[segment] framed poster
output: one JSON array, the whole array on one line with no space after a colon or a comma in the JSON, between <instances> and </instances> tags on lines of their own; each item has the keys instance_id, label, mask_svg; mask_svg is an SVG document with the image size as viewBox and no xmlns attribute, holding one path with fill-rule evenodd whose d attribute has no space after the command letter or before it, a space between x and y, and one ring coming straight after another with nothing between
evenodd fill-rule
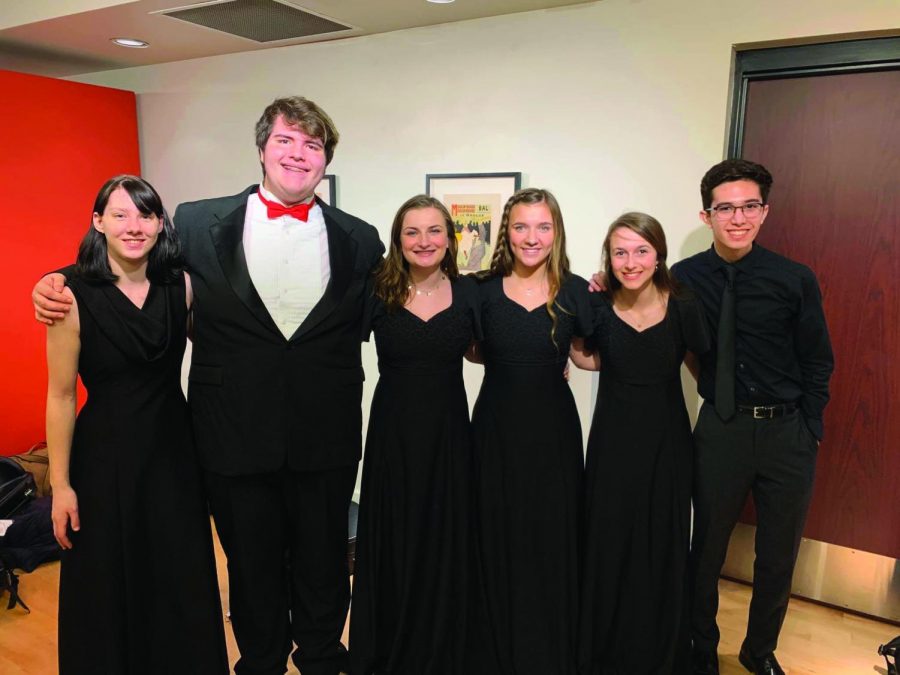
<instances>
[{"instance_id":1,"label":"framed poster","mask_svg":"<svg viewBox=\"0 0 900 675\"><path fill-rule=\"evenodd\" d=\"M426 193L442 202L447 208L454 222L458 246L457 263L461 273L469 273L489 269L496 237L505 203L521 186L521 172L502 173L426 174Z\"/></svg>"},{"instance_id":2,"label":"framed poster","mask_svg":"<svg viewBox=\"0 0 900 675\"><path fill-rule=\"evenodd\" d=\"M337 207L337 193L336 176L332 174L325 174L315 190L315 195L331 207Z\"/></svg>"}]
</instances>

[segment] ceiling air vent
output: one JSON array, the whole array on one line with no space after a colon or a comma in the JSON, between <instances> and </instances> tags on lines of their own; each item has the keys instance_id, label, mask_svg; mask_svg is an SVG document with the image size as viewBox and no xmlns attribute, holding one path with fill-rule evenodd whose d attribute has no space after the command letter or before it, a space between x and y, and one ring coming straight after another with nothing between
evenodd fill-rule
<instances>
[{"instance_id":1,"label":"ceiling air vent","mask_svg":"<svg viewBox=\"0 0 900 675\"><path fill-rule=\"evenodd\" d=\"M343 31L352 30L351 26L338 23L304 10L275 0L229 0L224 2L206 4L167 10L161 13L173 18L262 43L307 37Z\"/></svg>"}]
</instances>

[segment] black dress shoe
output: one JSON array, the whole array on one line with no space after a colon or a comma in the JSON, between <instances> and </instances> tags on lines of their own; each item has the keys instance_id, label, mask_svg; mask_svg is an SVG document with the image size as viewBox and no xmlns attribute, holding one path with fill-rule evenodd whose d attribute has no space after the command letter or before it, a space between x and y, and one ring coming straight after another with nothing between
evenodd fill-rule
<instances>
[{"instance_id":1,"label":"black dress shoe","mask_svg":"<svg viewBox=\"0 0 900 675\"><path fill-rule=\"evenodd\" d=\"M747 648L742 646L739 655L739 661L747 670L757 675L785 675L785 671L782 669L774 655L774 653L770 653L760 658L752 657Z\"/></svg>"},{"instance_id":2,"label":"black dress shoe","mask_svg":"<svg viewBox=\"0 0 900 675\"><path fill-rule=\"evenodd\" d=\"M703 651L694 651L692 654L692 671L693 675L719 675L719 669L718 656L716 651L707 652Z\"/></svg>"}]
</instances>

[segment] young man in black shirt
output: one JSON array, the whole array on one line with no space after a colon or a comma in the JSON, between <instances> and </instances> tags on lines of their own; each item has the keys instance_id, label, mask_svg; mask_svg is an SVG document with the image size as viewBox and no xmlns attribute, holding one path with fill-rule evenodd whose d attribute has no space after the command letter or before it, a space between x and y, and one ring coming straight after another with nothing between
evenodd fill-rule
<instances>
[{"instance_id":1,"label":"young man in black shirt","mask_svg":"<svg viewBox=\"0 0 900 675\"><path fill-rule=\"evenodd\" d=\"M753 594L746 637L740 651L740 662L751 672L768 675L783 674L774 654L789 598L792 575L811 494L818 443L822 436L822 414L827 401L833 358L817 280L810 269L753 243L770 210L767 200L773 178L763 166L740 159L722 161L708 171L701 182L702 220L713 231L713 246L673 266L673 274L692 289L704 307L711 330L713 349L699 359L698 388L704 400L695 430L694 522L690 566L692 589L691 625L694 675L718 675L718 579L732 532L748 493L753 493L757 514L756 553Z\"/></svg>"}]
</instances>

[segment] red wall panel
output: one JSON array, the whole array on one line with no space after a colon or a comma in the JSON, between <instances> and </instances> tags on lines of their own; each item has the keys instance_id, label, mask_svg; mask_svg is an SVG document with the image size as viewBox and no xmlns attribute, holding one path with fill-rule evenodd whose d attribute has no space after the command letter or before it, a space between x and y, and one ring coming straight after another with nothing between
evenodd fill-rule
<instances>
[{"instance_id":1,"label":"red wall panel","mask_svg":"<svg viewBox=\"0 0 900 675\"><path fill-rule=\"evenodd\" d=\"M46 390L45 329L33 319L29 292L41 274L74 261L78 244L89 226L93 200L102 183L113 174L140 172L135 93L5 71L0 71L0 377L0 454L17 454L45 437L44 412Z\"/></svg>"}]
</instances>

